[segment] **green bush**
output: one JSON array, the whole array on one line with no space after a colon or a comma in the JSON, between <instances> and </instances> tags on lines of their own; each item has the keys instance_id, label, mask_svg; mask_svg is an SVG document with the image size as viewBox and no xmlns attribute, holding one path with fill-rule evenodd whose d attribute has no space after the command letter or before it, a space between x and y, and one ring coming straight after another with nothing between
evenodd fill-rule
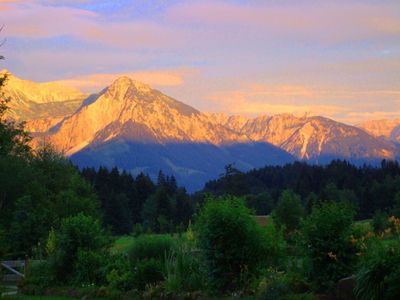
<instances>
[{"instance_id":1,"label":"green bush","mask_svg":"<svg viewBox=\"0 0 400 300\"><path fill-rule=\"evenodd\" d=\"M327 202L318 206L314 206L311 214L302 224L305 246L305 250L310 261L310 276L316 290L324 290L333 288L339 279L351 275L353 270L352 268L355 256L355 249L351 243L352 224L353 220L354 212L347 204L331 202Z\"/></svg>"},{"instance_id":2,"label":"green bush","mask_svg":"<svg viewBox=\"0 0 400 300\"><path fill-rule=\"evenodd\" d=\"M106 278L108 288L112 290L127 291L133 287L132 278L132 274L128 259L125 255L119 254L110 256L109 263L108 262L106 273L107 273Z\"/></svg>"},{"instance_id":3,"label":"green bush","mask_svg":"<svg viewBox=\"0 0 400 300\"><path fill-rule=\"evenodd\" d=\"M75 262L74 273L74 285L99 285L105 283L105 271L107 263L107 256L103 253L99 253L92 251L78 250L77 258Z\"/></svg>"},{"instance_id":4,"label":"green bush","mask_svg":"<svg viewBox=\"0 0 400 300\"><path fill-rule=\"evenodd\" d=\"M163 274L164 266L162 261L154 258L147 259L137 262L135 268L133 272L133 281L134 287L140 290L144 290L147 286L155 284L161 282L164 278Z\"/></svg>"},{"instance_id":5,"label":"green bush","mask_svg":"<svg viewBox=\"0 0 400 300\"><path fill-rule=\"evenodd\" d=\"M207 266L209 275L210 287L223 291L238 289L244 287L248 281L250 277L254 276L258 267L262 267L268 257L265 240L266 236L261 227L256 221L250 210L246 207L241 199L233 197L226 197L217 199L211 198L208 199L197 218L195 226L195 230L200 248L204 253L207 262Z\"/></svg>"},{"instance_id":6,"label":"green bush","mask_svg":"<svg viewBox=\"0 0 400 300\"><path fill-rule=\"evenodd\" d=\"M55 247L53 254L49 258L49 260L54 277L61 283L65 284L75 282L82 280L84 271L81 269L76 269L77 265L80 268L86 266L91 268L91 272L99 272L100 265L98 261L101 259L97 256L105 253L110 245L110 240L108 236L103 230L99 221L92 217L80 214L64 219L61 226L60 230L56 232ZM89 276L88 280L93 279ZM92 252L90 255L88 252ZM96 269L92 269L96 266Z\"/></svg>"},{"instance_id":7,"label":"green bush","mask_svg":"<svg viewBox=\"0 0 400 300\"><path fill-rule=\"evenodd\" d=\"M400 245L400 240L383 240L375 239L374 242L370 243L367 250L363 253L356 276L356 283L355 292L358 298L358 299L379 300L377 299L390 300L400 299Z\"/></svg>"},{"instance_id":8,"label":"green bush","mask_svg":"<svg viewBox=\"0 0 400 300\"><path fill-rule=\"evenodd\" d=\"M34 289L43 289L55 283L52 275L50 266L48 262L44 261L45 262L37 263L30 265L29 270L23 282L23 287L29 286L34 287L36 288Z\"/></svg>"},{"instance_id":9,"label":"green bush","mask_svg":"<svg viewBox=\"0 0 400 300\"><path fill-rule=\"evenodd\" d=\"M270 300L280 299L284 300L295 299L315 299L311 294L307 293L307 288L303 283L304 278L299 278L299 274L291 273L287 273L271 268L269 268L260 283L258 287L257 298L261 300Z\"/></svg>"},{"instance_id":10,"label":"green bush","mask_svg":"<svg viewBox=\"0 0 400 300\"><path fill-rule=\"evenodd\" d=\"M192 248L187 241L183 240L179 245L167 258L165 264L165 279L164 286L166 291L175 294L183 292L189 292L202 290L206 287L207 276L201 253Z\"/></svg>"},{"instance_id":11,"label":"green bush","mask_svg":"<svg viewBox=\"0 0 400 300\"><path fill-rule=\"evenodd\" d=\"M284 235L284 228L277 229L272 220L267 222L267 224L261 229L263 233L263 243L264 253L268 254L263 258L267 266L281 266L286 264L288 257L287 248L288 246L285 240Z\"/></svg>"},{"instance_id":12,"label":"green bush","mask_svg":"<svg viewBox=\"0 0 400 300\"><path fill-rule=\"evenodd\" d=\"M290 232L298 228L300 224L301 219L305 216L305 210L302 205L300 196L289 190L285 190L280 197L276 208L274 209L273 214L274 221L280 226L285 226L286 230Z\"/></svg>"},{"instance_id":13,"label":"green bush","mask_svg":"<svg viewBox=\"0 0 400 300\"><path fill-rule=\"evenodd\" d=\"M261 282L258 288L258 299L263 300L278 300L282 299L290 293L290 287L283 272L279 272L273 269L269 269L265 278Z\"/></svg>"},{"instance_id":14,"label":"green bush","mask_svg":"<svg viewBox=\"0 0 400 300\"><path fill-rule=\"evenodd\" d=\"M172 252L175 246L175 240L169 235L153 235L142 235L136 238L128 253L130 264L130 270L134 287L138 289L143 290L146 286L160 282L164 279L165 265L165 260Z\"/></svg>"},{"instance_id":15,"label":"green bush","mask_svg":"<svg viewBox=\"0 0 400 300\"><path fill-rule=\"evenodd\" d=\"M380 233L382 232L390 226L389 217L390 216L386 213L381 211L377 211L374 215L371 223L373 228L376 233Z\"/></svg>"},{"instance_id":16,"label":"green bush","mask_svg":"<svg viewBox=\"0 0 400 300\"><path fill-rule=\"evenodd\" d=\"M164 261L166 256L168 256L175 246L175 242L171 235L164 235L149 234L145 235L142 235L136 238L133 244L128 252L131 263L135 264L136 262L141 260L154 258L155 259Z\"/></svg>"}]
</instances>

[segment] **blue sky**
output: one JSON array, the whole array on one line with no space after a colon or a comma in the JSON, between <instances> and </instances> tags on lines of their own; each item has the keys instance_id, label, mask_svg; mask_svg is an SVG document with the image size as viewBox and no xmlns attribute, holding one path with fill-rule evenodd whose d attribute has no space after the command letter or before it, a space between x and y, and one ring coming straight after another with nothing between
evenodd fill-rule
<instances>
[{"instance_id":1,"label":"blue sky","mask_svg":"<svg viewBox=\"0 0 400 300\"><path fill-rule=\"evenodd\" d=\"M59 81L91 93L109 84L120 74L125 74L148 83L166 93L201 110L252 115L281 113L286 112L298 114L308 113L325 115L348 123L357 123L369 119L400 118L400 1L359 1L355 0L321 1L260 0L246 1L171 1L161 0L149 1L31 0L2 0L0 4L0 22L5 24L2 34L6 41L1 50L6 57L2 67L20 77L37 81Z\"/></svg>"}]
</instances>

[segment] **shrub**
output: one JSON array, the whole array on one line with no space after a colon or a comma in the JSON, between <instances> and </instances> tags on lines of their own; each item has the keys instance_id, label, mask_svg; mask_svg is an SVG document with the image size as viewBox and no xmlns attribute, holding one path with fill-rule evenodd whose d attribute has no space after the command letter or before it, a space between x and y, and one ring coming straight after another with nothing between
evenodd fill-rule
<instances>
[{"instance_id":1,"label":"shrub","mask_svg":"<svg viewBox=\"0 0 400 300\"><path fill-rule=\"evenodd\" d=\"M300 196L291 191L287 190L282 193L279 199L277 206L273 212L273 217L275 222L280 226L285 226L288 231L290 232L298 228L301 220L305 215L305 210L302 205Z\"/></svg>"},{"instance_id":2,"label":"shrub","mask_svg":"<svg viewBox=\"0 0 400 300\"><path fill-rule=\"evenodd\" d=\"M78 250L78 253L74 269L74 285L88 285L93 284L97 285L101 284L105 282L105 270L107 262L107 257L102 253L93 252L93 251Z\"/></svg>"},{"instance_id":3,"label":"shrub","mask_svg":"<svg viewBox=\"0 0 400 300\"><path fill-rule=\"evenodd\" d=\"M363 253L356 276L356 282L355 293L359 299L367 299L371 300L384 299L391 300L400 299L400 268L400 239L390 240L383 240L375 239L374 242L369 244L368 250Z\"/></svg>"},{"instance_id":4,"label":"shrub","mask_svg":"<svg viewBox=\"0 0 400 300\"><path fill-rule=\"evenodd\" d=\"M147 286L161 282L164 278L163 274L164 266L162 261L152 258L148 259L137 262L135 268L133 272L133 281L135 288L140 290L144 290Z\"/></svg>"},{"instance_id":5,"label":"shrub","mask_svg":"<svg viewBox=\"0 0 400 300\"><path fill-rule=\"evenodd\" d=\"M37 263L29 265L29 271L23 282L23 286L24 288L28 286L35 287L35 289L43 289L47 287L52 285L54 283L54 279L52 275L50 266L48 262L40 262L42 263Z\"/></svg>"},{"instance_id":6,"label":"shrub","mask_svg":"<svg viewBox=\"0 0 400 300\"><path fill-rule=\"evenodd\" d=\"M381 211L377 211L374 215L371 224L372 222L372 226L375 232L378 233L382 232L390 226L389 221L389 215L386 213Z\"/></svg>"},{"instance_id":7,"label":"shrub","mask_svg":"<svg viewBox=\"0 0 400 300\"><path fill-rule=\"evenodd\" d=\"M273 300L278 299L276 300L282 299L290 293L290 288L288 283L283 272L279 272L273 269L269 269L266 277L262 280L258 289L258 299L263 300Z\"/></svg>"},{"instance_id":8,"label":"shrub","mask_svg":"<svg viewBox=\"0 0 400 300\"><path fill-rule=\"evenodd\" d=\"M266 275L261 281L259 285L257 293L258 299L263 300L269 300L282 299L286 300L293 299L314 299L312 295L308 293L305 293L307 290L304 285L303 278L299 278L299 274L291 273L287 273L271 268L269 268L266 273Z\"/></svg>"},{"instance_id":9,"label":"shrub","mask_svg":"<svg viewBox=\"0 0 400 300\"><path fill-rule=\"evenodd\" d=\"M99 259L96 255L106 251L110 244L110 240L108 236L101 227L100 222L92 217L80 214L64 219L59 232L56 232L55 247L53 254L48 258L55 278L61 283L66 283L74 281L74 275L81 279L82 274L77 274L75 269L76 265L81 266L87 264L94 268L95 260ZM91 272L98 272L99 270L92 269ZM89 254L86 252L93 252L93 254ZM86 254L81 253L83 250Z\"/></svg>"},{"instance_id":10,"label":"shrub","mask_svg":"<svg viewBox=\"0 0 400 300\"><path fill-rule=\"evenodd\" d=\"M140 235L134 242L129 251L129 257L131 269L132 279L135 288L143 290L148 285L158 283L164 279L165 265L165 260L172 252L175 246L175 242L171 235Z\"/></svg>"},{"instance_id":11,"label":"shrub","mask_svg":"<svg viewBox=\"0 0 400 300\"><path fill-rule=\"evenodd\" d=\"M207 265L211 287L224 291L243 287L248 279L256 273L258 267L262 266L268 256L265 245L265 235L261 227L252 215L250 210L246 207L241 199L232 197L226 197L217 199L211 198L208 199L197 218L195 229L197 235L199 246L204 252L205 257L207 261Z\"/></svg>"},{"instance_id":12,"label":"shrub","mask_svg":"<svg viewBox=\"0 0 400 300\"><path fill-rule=\"evenodd\" d=\"M352 225L354 212L347 204L330 202L313 207L312 214L302 223L302 229L305 241L305 250L310 260L310 275L316 289L319 290L331 289L340 278L351 275L355 250L351 242Z\"/></svg>"},{"instance_id":13,"label":"shrub","mask_svg":"<svg viewBox=\"0 0 400 300\"><path fill-rule=\"evenodd\" d=\"M187 292L198 291L204 289L207 277L205 268L203 266L203 261L200 253L193 249L187 241L182 241L179 245L167 258L165 264L165 279L164 286L166 291L172 293L176 294L180 292Z\"/></svg>"},{"instance_id":14,"label":"shrub","mask_svg":"<svg viewBox=\"0 0 400 300\"><path fill-rule=\"evenodd\" d=\"M129 250L129 256L131 263L135 264L134 263L141 260L154 258L155 259L164 261L165 257L168 256L175 246L175 242L171 235L161 235L151 234L149 235L142 235L135 239L134 243Z\"/></svg>"}]
</instances>

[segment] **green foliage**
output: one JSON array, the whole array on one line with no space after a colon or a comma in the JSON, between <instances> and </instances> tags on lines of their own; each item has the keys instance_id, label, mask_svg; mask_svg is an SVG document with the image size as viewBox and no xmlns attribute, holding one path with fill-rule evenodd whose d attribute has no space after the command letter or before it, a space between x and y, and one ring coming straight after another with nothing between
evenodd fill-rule
<instances>
[{"instance_id":1,"label":"green foliage","mask_svg":"<svg viewBox=\"0 0 400 300\"><path fill-rule=\"evenodd\" d=\"M136 238L128 253L133 284L135 288L143 290L148 285L160 282L164 279L165 263L165 259L170 255L175 246L175 240L169 235L142 235Z\"/></svg>"},{"instance_id":2,"label":"green foliage","mask_svg":"<svg viewBox=\"0 0 400 300\"><path fill-rule=\"evenodd\" d=\"M266 261L268 257L265 241L265 234L260 226L252 215L250 210L246 208L242 200L234 197L227 197L217 199L209 198L200 212L196 220L195 229L200 247L204 252L206 258L210 281L211 286L223 291L241 288L249 278L255 274L258 267L263 265Z\"/></svg>"},{"instance_id":3,"label":"green foliage","mask_svg":"<svg viewBox=\"0 0 400 300\"><path fill-rule=\"evenodd\" d=\"M376 211L374 215L371 223L373 228L376 233L380 233L382 232L390 226L389 217L390 216L386 213L381 211Z\"/></svg>"},{"instance_id":4,"label":"green foliage","mask_svg":"<svg viewBox=\"0 0 400 300\"><path fill-rule=\"evenodd\" d=\"M392 214L398 218L400 218L400 192L399 192L397 193L396 193L394 202L394 206L392 212Z\"/></svg>"},{"instance_id":5,"label":"green foliage","mask_svg":"<svg viewBox=\"0 0 400 300\"><path fill-rule=\"evenodd\" d=\"M360 167L345 161L335 160L328 164L310 165L304 162L296 162L282 166L267 166L263 168L252 170L246 173L232 173L215 180L207 182L202 194L210 193L214 195L244 195L248 198L255 197L261 193L267 193L273 198L273 202L277 203L283 191L291 190L303 198L308 212L312 211L311 207L320 200L338 202L347 201L359 208L357 218L362 219L371 218L374 212L379 209L383 211L391 209L395 203L395 195L400 192L400 164L395 161L383 161L380 167L365 165ZM202 195L197 193L196 198L202 200Z\"/></svg>"},{"instance_id":6,"label":"green foliage","mask_svg":"<svg viewBox=\"0 0 400 300\"><path fill-rule=\"evenodd\" d=\"M268 269L265 276L260 283L258 287L257 294L257 299L264 300L310 300L315 299L313 295L300 290L298 286L299 284L298 279L291 274L286 273L282 271L278 271L275 269Z\"/></svg>"},{"instance_id":7,"label":"green foliage","mask_svg":"<svg viewBox=\"0 0 400 300\"><path fill-rule=\"evenodd\" d=\"M106 267L106 276L107 288L111 290L126 291L132 288L132 276L130 268L129 262L125 254L114 254L109 257L107 266Z\"/></svg>"},{"instance_id":8,"label":"green foliage","mask_svg":"<svg viewBox=\"0 0 400 300\"><path fill-rule=\"evenodd\" d=\"M76 169L65 159L50 148L44 148L36 152L34 156L27 160L14 156L0 157L0 183L3 193L0 203L0 222L6 230L10 256L15 258L31 255L34 247L44 253L47 239L50 228L58 229L63 218L82 212L95 217L99 217L97 200L91 188L79 175ZM10 172L14 176L9 176Z\"/></svg>"},{"instance_id":9,"label":"green foliage","mask_svg":"<svg viewBox=\"0 0 400 300\"><path fill-rule=\"evenodd\" d=\"M52 255L55 252L56 248L56 236L55 231L52 227L51 230L50 229L49 234L46 245L46 252L48 256Z\"/></svg>"},{"instance_id":10,"label":"green foliage","mask_svg":"<svg viewBox=\"0 0 400 300\"><path fill-rule=\"evenodd\" d=\"M154 258L149 258L151 259L142 260L136 263L134 271L132 272L133 280L134 287L140 290L144 290L148 285L152 285L163 281L164 277L163 273L164 271L164 266L162 261Z\"/></svg>"},{"instance_id":11,"label":"green foliage","mask_svg":"<svg viewBox=\"0 0 400 300\"><path fill-rule=\"evenodd\" d=\"M142 235L135 239L134 243L129 250L129 258L133 266L137 261L144 260L153 258L155 259L164 261L165 257L169 256L175 245L175 240L169 235L153 235Z\"/></svg>"},{"instance_id":12,"label":"green foliage","mask_svg":"<svg viewBox=\"0 0 400 300\"><path fill-rule=\"evenodd\" d=\"M246 198L246 206L250 208L255 210L256 215L267 215L271 213L273 206L274 202L273 199L269 193L264 192L256 195L247 195Z\"/></svg>"},{"instance_id":13,"label":"green foliage","mask_svg":"<svg viewBox=\"0 0 400 300\"><path fill-rule=\"evenodd\" d=\"M5 114L8 109L8 105L9 99L4 97L3 88L7 82L8 74L3 74L0 78L0 156L15 156L25 158L29 158L31 153L31 149L29 145L30 137L27 132L24 131L24 123L18 124L5 118ZM4 57L0 56L0 60Z\"/></svg>"},{"instance_id":14,"label":"green foliage","mask_svg":"<svg viewBox=\"0 0 400 300\"><path fill-rule=\"evenodd\" d=\"M356 283L355 292L358 298L358 299L381 300L394 300L400 298L400 272L399 268L400 264L400 240L398 239L386 241L375 239L374 242L369 244L369 248L362 256L356 275Z\"/></svg>"},{"instance_id":15,"label":"green foliage","mask_svg":"<svg viewBox=\"0 0 400 300\"><path fill-rule=\"evenodd\" d=\"M178 246L170 254L166 259L165 266L165 276L164 287L167 292L174 294L203 290L206 288L207 275L203 264L204 262L200 253L194 249L189 241L181 240Z\"/></svg>"},{"instance_id":16,"label":"green foliage","mask_svg":"<svg viewBox=\"0 0 400 300\"><path fill-rule=\"evenodd\" d=\"M159 188L155 193L148 198L144 204L142 212L142 217L144 221L144 227L151 230L153 232L160 233L170 232L173 226L172 219L173 207L173 203L171 197L167 193L166 188Z\"/></svg>"},{"instance_id":17,"label":"green foliage","mask_svg":"<svg viewBox=\"0 0 400 300\"><path fill-rule=\"evenodd\" d=\"M73 283L75 286L84 285L99 285L105 283L105 266L107 263L107 257L105 253L90 250L90 251L79 249L77 255L73 270L74 276Z\"/></svg>"},{"instance_id":18,"label":"green foliage","mask_svg":"<svg viewBox=\"0 0 400 300\"><path fill-rule=\"evenodd\" d=\"M263 259L263 262L268 266L282 266L286 264L288 256L288 246L285 240L284 235L284 228L278 229L276 227L272 221L270 221L261 229L263 234L263 239L262 243L263 243L264 250L266 254Z\"/></svg>"},{"instance_id":19,"label":"green foliage","mask_svg":"<svg viewBox=\"0 0 400 300\"><path fill-rule=\"evenodd\" d=\"M76 216L67 218L63 220L60 230L56 234L55 250L53 254L49 259L54 277L59 281L64 283L69 282L73 282L77 283L79 280L88 281L92 280L91 275L81 270L84 266L91 267L90 272L100 272L99 267L100 257L107 249L109 245L109 238L102 228L99 221L90 216L86 216L81 213ZM76 269L78 265L81 269ZM83 277L87 275L87 279ZM80 273L76 273L78 270Z\"/></svg>"},{"instance_id":20,"label":"green foliage","mask_svg":"<svg viewBox=\"0 0 400 300\"><path fill-rule=\"evenodd\" d=\"M277 206L273 212L273 217L275 222L280 226L284 226L290 232L298 228L300 224L300 220L305 216L305 210L302 205L300 196L297 195L291 191L287 190L282 193Z\"/></svg>"},{"instance_id":21,"label":"green foliage","mask_svg":"<svg viewBox=\"0 0 400 300\"><path fill-rule=\"evenodd\" d=\"M309 257L311 264L311 270L310 275L316 289L323 290L333 288L337 281L341 278L351 275L355 249L351 244L350 238L352 231L352 226L354 211L346 204L331 202L326 202L320 206L314 207L311 214L302 224L302 229L305 241L305 250Z\"/></svg>"}]
</instances>

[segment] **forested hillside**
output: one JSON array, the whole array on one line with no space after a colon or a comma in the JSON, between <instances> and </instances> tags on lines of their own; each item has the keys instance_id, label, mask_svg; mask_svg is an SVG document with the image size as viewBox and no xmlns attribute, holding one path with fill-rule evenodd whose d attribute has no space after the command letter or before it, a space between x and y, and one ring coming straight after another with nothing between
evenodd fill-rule
<instances>
[{"instance_id":1,"label":"forested hillside","mask_svg":"<svg viewBox=\"0 0 400 300\"><path fill-rule=\"evenodd\" d=\"M205 186L204 191L217 195L228 194L245 197L249 206L254 208L258 214L267 214L271 212L284 190L290 190L297 194L301 197L303 205L309 209L315 204L322 201L347 201L352 203L357 207L359 219L370 218L376 210L388 211L395 205L396 198L400 202L400 167L397 161L383 161L379 167L374 167L366 165L359 167L353 165L345 161L336 160L327 165L320 166L299 162L282 166L268 166L245 173L240 172L231 166L227 167L224 176L217 180L209 181Z\"/></svg>"}]
</instances>

